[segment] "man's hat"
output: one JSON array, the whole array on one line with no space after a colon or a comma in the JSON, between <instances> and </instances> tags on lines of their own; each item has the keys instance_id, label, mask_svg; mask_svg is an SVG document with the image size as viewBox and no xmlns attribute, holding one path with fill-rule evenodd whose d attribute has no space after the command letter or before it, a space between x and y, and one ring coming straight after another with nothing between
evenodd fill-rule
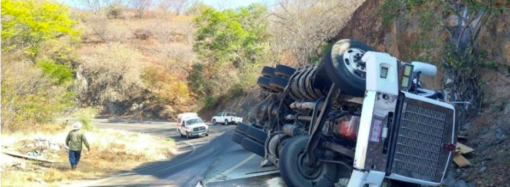
<instances>
[{"instance_id":1,"label":"man's hat","mask_svg":"<svg viewBox=\"0 0 510 187\"><path fill-rule=\"evenodd\" d=\"M78 130L82 128L82 123L80 122L76 122L72 124L72 129L74 130Z\"/></svg>"}]
</instances>

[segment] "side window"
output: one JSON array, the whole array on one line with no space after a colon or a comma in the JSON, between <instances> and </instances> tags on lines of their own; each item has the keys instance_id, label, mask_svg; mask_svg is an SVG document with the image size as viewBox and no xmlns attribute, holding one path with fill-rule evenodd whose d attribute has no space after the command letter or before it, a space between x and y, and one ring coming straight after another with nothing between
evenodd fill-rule
<instances>
[{"instance_id":1,"label":"side window","mask_svg":"<svg viewBox=\"0 0 510 187\"><path fill-rule=\"evenodd\" d=\"M217 116L222 116L222 113L221 112L216 115Z\"/></svg>"}]
</instances>

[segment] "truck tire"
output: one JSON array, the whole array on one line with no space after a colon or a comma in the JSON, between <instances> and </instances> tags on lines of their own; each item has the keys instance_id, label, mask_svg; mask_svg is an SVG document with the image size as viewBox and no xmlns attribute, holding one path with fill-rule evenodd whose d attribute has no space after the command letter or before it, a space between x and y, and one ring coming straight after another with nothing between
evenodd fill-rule
<instances>
[{"instance_id":1,"label":"truck tire","mask_svg":"<svg viewBox=\"0 0 510 187\"><path fill-rule=\"evenodd\" d=\"M241 134L238 132L234 132L234 133L231 138L232 141L241 145L244 138L245 140L246 136L242 134Z\"/></svg>"},{"instance_id":2,"label":"truck tire","mask_svg":"<svg viewBox=\"0 0 510 187\"><path fill-rule=\"evenodd\" d=\"M213 126L217 124L216 120L214 119L213 118L212 123Z\"/></svg>"},{"instance_id":3,"label":"truck tire","mask_svg":"<svg viewBox=\"0 0 510 187\"><path fill-rule=\"evenodd\" d=\"M311 168L305 165L304 162L306 154L306 148L309 138L307 135L303 135L292 138L288 141L282 149L279 161L279 166L281 175L287 186L292 187L324 186L325 187L333 186L338 180L338 170L336 164L321 163L321 164L313 168Z\"/></svg>"},{"instance_id":4,"label":"truck tire","mask_svg":"<svg viewBox=\"0 0 510 187\"><path fill-rule=\"evenodd\" d=\"M271 88L270 83L269 85L270 81L270 78L261 76L261 77L258 78L257 83L258 86L264 89L266 89L270 90Z\"/></svg>"},{"instance_id":5,"label":"truck tire","mask_svg":"<svg viewBox=\"0 0 510 187\"><path fill-rule=\"evenodd\" d=\"M328 50L328 53L325 58L325 64L328 75L333 82L338 85L341 91L353 96L363 97L366 87L366 69L365 64L361 61L361 57L368 51L374 51L369 46L359 41L350 39L345 39L337 42Z\"/></svg>"},{"instance_id":6,"label":"truck tire","mask_svg":"<svg viewBox=\"0 0 510 187\"><path fill-rule=\"evenodd\" d=\"M288 83L288 80L285 78L276 76L271 78L269 84L273 89L279 90L281 90L279 91L284 90Z\"/></svg>"},{"instance_id":7,"label":"truck tire","mask_svg":"<svg viewBox=\"0 0 510 187\"><path fill-rule=\"evenodd\" d=\"M249 151L250 151L262 157L264 157L265 154L264 147L263 145L249 138L244 138L241 143L242 147Z\"/></svg>"},{"instance_id":8,"label":"truck tire","mask_svg":"<svg viewBox=\"0 0 510 187\"><path fill-rule=\"evenodd\" d=\"M236 131L244 135L246 135L247 130L250 128L250 125L248 125L244 123L239 123L236 128Z\"/></svg>"},{"instance_id":9,"label":"truck tire","mask_svg":"<svg viewBox=\"0 0 510 187\"><path fill-rule=\"evenodd\" d=\"M274 72L275 75L281 77L288 79L292 76L292 74L297 70L293 68L288 66L282 65L276 65Z\"/></svg>"},{"instance_id":10,"label":"truck tire","mask_svg":"<svg viewBox=\"0 0 510 187\"><path fill-rule=\"evenodd\" d=\"M182 138L185 136L183 135L182 134L178 128L178 132L181 138Z\"/></svg>"},{"instance_id":11,"label":"truck tire","mask_svg":"<svg viewBox=\"0 0 510 187\"><path fill-rule=\"evenodd\" d=\"M225 120L226 121L222 124L226 126L230 123L229 122L226 118Z\"/></svg>"},{"instance_id":12,"label":"truck tire","mask_svg":"<svg viewBox=\"0 0 510 187\"><path fill-rule=\"evenodd\" d=\"M246 134L247 136L255 140L260 143L264 144L267 138L267 133L262 130L252 126L251 126L247 129Z\"/></svg>"},{"instance_id":13,"label":"truck tire","mask_svg":"<svg viewBox=\"0 0 510 187\"><path fill-rule=\"evenodd\" d=\"M267 66L264 66L261 73L264 77L270 78L274 76L275 76L275 68Z\"/></svg>"}]
</instances>

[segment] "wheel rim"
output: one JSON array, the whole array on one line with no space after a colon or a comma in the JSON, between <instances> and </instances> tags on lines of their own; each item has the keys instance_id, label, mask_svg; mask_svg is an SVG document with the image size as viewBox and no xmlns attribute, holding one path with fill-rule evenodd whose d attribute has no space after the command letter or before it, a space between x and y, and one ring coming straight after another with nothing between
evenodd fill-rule
<instances>
[{"instance_id":1,"label":"wheel rim","mask_svg":"<svg viewBox=\"0 0 510 187\"><path fill-rule=\"evenodd\" d=\"M342 57L343 57L343 61L349 72L357 77L364 79L366 74L366 65L361 59L363 55L364 55L366 51L356 48L349 48L349 49L345 51Z\"/></svg>"},{"instance_id":2,"label":"wheel rim","mask_svg":"<svg viewBox=\"0 0 510 187\"><path fill-rule=\"evenodd\" d=\"M297 164L299 173L304 177L312 180L318 178L322 172L322 168L321 165L320 165L316 167L312 167L306 166L305 161L307 159L306 155L305 150L303 150L297 155L298 157L298 162Z\"/></svg>"}]
</instances>

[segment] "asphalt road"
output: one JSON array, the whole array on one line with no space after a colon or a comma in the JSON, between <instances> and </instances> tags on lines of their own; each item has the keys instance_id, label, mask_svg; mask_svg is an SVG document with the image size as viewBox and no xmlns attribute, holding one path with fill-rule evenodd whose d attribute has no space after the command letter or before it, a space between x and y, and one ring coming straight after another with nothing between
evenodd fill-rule
<instances>
[{"instance_id":1,"label":"asphalt road","mask_svg":"<svg viewBox=\"0 0 510 187\"><path fill-rule=\"evenodd\" d=\"M275 167L260 167L262 158L252 153L245 150L240 146L229 139L234 131L235 125L226 126L220 125L214 126L210 126L210 136L190 139L181 138L176 130L176 123L165 122L139 123L111 123L106 120L95 120L96 127L110 129L118 129L146 133L154 135L173 138L178 146L179 155L169 160L157 162L148 163L137 168L129 172L117 174L113 176L99 180L83 183L79 186L95 186L99 187L116 186L214 186L284 186L283 182L279 176L278 171Z\"/></svg>"}]
</instances>

